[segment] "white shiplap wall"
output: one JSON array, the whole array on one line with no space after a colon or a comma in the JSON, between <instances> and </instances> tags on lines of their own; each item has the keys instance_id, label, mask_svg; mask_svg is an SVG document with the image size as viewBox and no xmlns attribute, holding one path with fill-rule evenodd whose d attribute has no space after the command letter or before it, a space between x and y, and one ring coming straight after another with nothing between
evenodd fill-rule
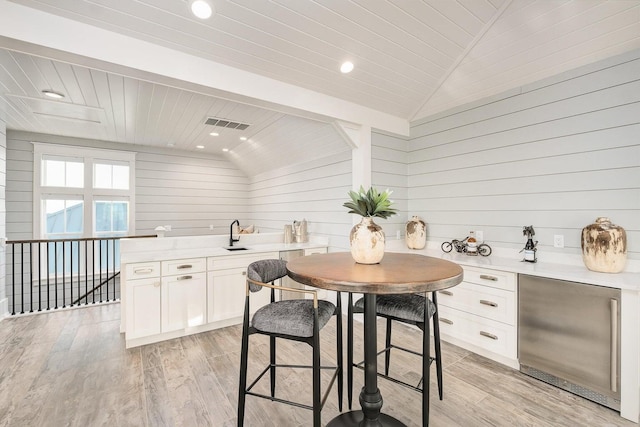
<instances>
[{"instance_id":1,"label":"white shiplap wall","mask_svg":"<svg viewBox=\"0 0 640 427\"><path fill-rule=\"evenodd\" d=\"M159 225L172 225L172 230L166 236L214 234L226 234L232 220L238 218L242 221L248 219L248 178L229 162L217 156L141 146L133 146L94 140L69 138L13 131L9 131L7 139L8 146L7 151L7 223L9 239L32 239L32 208L33 156L32 141L99 148L106 148L128 151L136 150L136 235L155 234L154 228Z\"/></svg>"},{"instance_id":2,"label":"white shiplap wall","mask_svg":"<svg viewBox=\"0 0 640 427\"><path fill-rule=\"evenodd\" d=\"M430 240L443 241L466 236L470 230L483 230L485 240L491 245L519 249L524 245L522 226L534 225L541 256L551 256L555 253L580 254L580 230L599 216L606 216L627 230L629 258L640 259L640 50L630 53L568 72L513 91L413 123L409 145L409 211L423 215L429 223ZM553 236L564 235L565 249L553 248Z\"/></svg>"},{"instance_id":3,"label":"white shiplap wall","mask_svg":"<svg viewBox=\"0 0 640 427\"><path fill-rule=\"evenodd\" d=\"M0 317L2 317L7 310L5 299L6 297L5 281L6 271L6 247L4 241L7 235L6 220L6 204L5 200L6 194L6 146L6 124L1 113L0 115Z\"/></svg>"},{"instance_id":4,"label":"white shiplap wall","mask_svg":"<svg viewBox=\"0 0 640 427\"><path fill-rule=\"evenodd\" d=\"M375 222L384 228L386 240L396 239L398 230L403 239L405 234L405 226L408 216L408 205L407 148L408 140L379 133L373 132L371 137L372 149L372 185L381 191L388 188L393 191L391 198L394 202L393 207L397 209L397 214L385 220L376 218Z\"/></svg>"},{"instance_id":5,"label":"white shiplap wall","mask_svg":"<svg viewBox=\"0 0 640 427\"><path fill-rule=\"evenodd\" d=\"M330 251L349 250L348 234L352 226L352 218L342 206L348 197L348 192L351 188L351 178L352 170L350 149L340 153L307 162L286 167L253 176L250 183L251 217L250 223L254 224L262 232L282 232L285 224L291 224L295 220L307 219L309 235L325 236L329 238Z\"/></svg>"}]
</instances>

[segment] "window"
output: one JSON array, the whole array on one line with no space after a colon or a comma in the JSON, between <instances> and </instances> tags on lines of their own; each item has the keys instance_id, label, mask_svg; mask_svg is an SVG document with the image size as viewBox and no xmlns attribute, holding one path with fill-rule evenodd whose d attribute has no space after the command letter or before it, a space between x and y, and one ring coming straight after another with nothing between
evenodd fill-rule
<instances>
[{"instance_id":1,"label":"window","mask_svg":"<svg viewBox=\"0 0 640 427\"><path fill-rule=\"evenodd\" d=\"M42 186L47 187L58 187L81 188L84 186L84 165L82 159L67 159L57 156L42 155Z\"/></svg>"},{"instance_id":2,"label":"window","mask_svg":"<svg viewBox=\"0 0 640 427\"><path fill-rule=\"evenodd\" d=\"M128 231L128 221L129 205L127 201L97 201L94 208L95 216L95 235L104 235L115 236Z\"/></svg>"},{"instance_id":3,"label":"window","mask_svg":"<svg viewBox=\"0 0 640 427\"><path fill-rule=\"evenodd\" d=\"M45 215L45 234L50 238L66 238L81 237L83 232L83 227L84 205L82 200L71 200L47 199L43 201L43 208Z\"/></svg>"},{"instance_id":4,"label":"window","mask_svg":"<svg viewBox=\"0 0 640 427\"><path fill-rule=\"evenodd\" d=\"M34 183L40 183L34 187L34 237L48 239L64 238L124 236L135 233L133 225L134 215L130 210L135 198L133 182L135 177L135 153L79 147L35 143L34 151Z\"/></svg>"},{"instance_id":5,"label":"window","mask_svg":"<svg viewBox=\"0 0 640 427\"><path fill-rule=\"evenodd\" d=\"M129 165L120 163L106 163L101 160L100 163L95 163L93 176L94 188L99 189L106 189L129 190Z\"/></svg>"},{"instance_id":6,"label":"window","mask_svg":"<svg viewBox=\"0 0 640 427\"><path fill-rule=\"evenodd\" d=\"M135 175L135 153L118 151L35 143L34 148L34 238L51 239L75 239L85 237L119 237L134 234L134 212L130 211L135 201L134 183ZM81 274L81 263L77 260L87 257L94 260L93 274L100 270L119 268L119 242L112 240L102 240L86 245L80 242L49 243L48 260L41 267L51 272L65 271L74 274ZM74 254L66 257L62 253Z\"/></svg>"}]
</instances>

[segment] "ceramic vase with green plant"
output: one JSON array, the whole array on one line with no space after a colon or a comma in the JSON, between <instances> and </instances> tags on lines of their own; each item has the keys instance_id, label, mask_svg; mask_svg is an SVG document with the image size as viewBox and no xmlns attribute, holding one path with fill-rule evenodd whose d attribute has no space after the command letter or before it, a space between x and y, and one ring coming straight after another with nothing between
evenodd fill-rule
<instances>
[{"instance_id":1,"label":"ceramic vase with green plant","mask_svg":"<svg viewBox=\"0 0 640 427\"><path fill-rule=\"evenodd\" d=\"M343 206L349 209L349 213L353 213L362 216L361 222L353 227L350 233L350 246L352 256L357 263L364 264L376 264L380 262L384 256L385 240L385 236L382 228L373 221L374 217L385 219L397 213L395 209L391 207L393 202L389 199L391 191L387 190L380 192L371 186L366 192L361 185L359 192L349 191L350 201L344 203Z\"/></svg>"}]
</instances>

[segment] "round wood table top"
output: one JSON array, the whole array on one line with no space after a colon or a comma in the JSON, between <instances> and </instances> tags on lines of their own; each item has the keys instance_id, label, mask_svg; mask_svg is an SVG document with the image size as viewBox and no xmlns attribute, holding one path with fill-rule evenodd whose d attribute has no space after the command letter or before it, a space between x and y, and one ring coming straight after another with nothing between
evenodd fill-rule
<instances>
[{"instance_id":1,"label":"round wood table top","mask_svg":"<svg viewBox=\"0 0 640 427\"><path fill-rule=\"evenodd\" d=\"M463 270L459 265L449 261L417 254L397 253L385 253L384 257L380 263L369 265L356 263L353 259L350 252L336 252L324 254L316 254L292 259L287 264L288 275L295 281L318 288L346 292L378 294L420 293L440 290L459 284L463 278Z\"/></svg>"}]
</instances>

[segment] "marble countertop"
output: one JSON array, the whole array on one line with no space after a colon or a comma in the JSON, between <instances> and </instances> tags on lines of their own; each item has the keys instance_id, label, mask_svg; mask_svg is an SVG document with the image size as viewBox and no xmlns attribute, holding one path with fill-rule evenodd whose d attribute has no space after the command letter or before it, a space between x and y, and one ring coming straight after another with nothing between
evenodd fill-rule
<instances>
[{"instance_id":1,"label":"marble countertop","mask_svg":"<svg viewBox=\"0 0 640 427\"><path fill-rule=\"evenodd\" d=\"M241 235L240 242L234 243L234 247L244 247L248 249L234 251L225 249L228 245L228 236L192 236L161 238L137 239L121 239L121 263L147 262L205 257L235 256L248 255L259 253L299 250L328 247L328 238L313 238L307 243L283 243L283 233L264 233L254 235Z\"/></svg>"},{"instance_id":2,"label":"marble countertop","mask_svg":"<svg viewBox=\"0 0 640 427\"><path fill-rule=\"evenodd\" d=\"M399 252L416 253L448 260L455 262L463 266L477 267L550 278L615 288L626 290L640 291L640 273L634 272L624 272L615 274L594 272L589 270L582 264L569 264L546 262L540 260L536 263L524 262L520 259L503 257L491 255L489 257L473 256L455 252L445 253L438 248L427 248L420 250L408 249L403 240L388 241L386 250L390 252Z\"/></svg>"}]
</instances>

